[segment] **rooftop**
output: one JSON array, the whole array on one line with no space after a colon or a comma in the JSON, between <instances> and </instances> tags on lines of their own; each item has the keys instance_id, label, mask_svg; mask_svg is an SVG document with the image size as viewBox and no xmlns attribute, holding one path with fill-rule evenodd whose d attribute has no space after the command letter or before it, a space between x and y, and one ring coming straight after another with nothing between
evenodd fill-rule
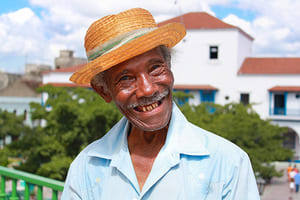
<instances>
[{"instance_id":1,"label":"rooftop","mask_svg":"<svg viewBox=\"0 0 300 200\"><path fill-rule=\"evenodd\" d=\"M300 58L246 58L243 63L239 71L238 70L238 74L300 74Z\"/></svg>"},{"instance_id":2,"label":"rooftop","mask_svg":"<svg viewBox=\"0 0 300 200\"><path fill-rule=\"evenodd\" d=\"M251 40L254 40L254 38L248 34L238 27L229 24L224 22L221 20L205 12L189 12L191 13L184 14L168 20L158 23L158 26L162 26L166 24L176 22L184 24L184 25L187 30L192 29L236 29L247 37Z\"/></svg>"}]
</instances>

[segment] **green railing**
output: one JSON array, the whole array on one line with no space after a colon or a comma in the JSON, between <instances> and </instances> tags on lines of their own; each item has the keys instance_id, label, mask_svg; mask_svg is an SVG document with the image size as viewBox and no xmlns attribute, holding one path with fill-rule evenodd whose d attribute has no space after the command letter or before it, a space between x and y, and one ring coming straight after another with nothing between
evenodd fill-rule
<instances>
[{"instance_id":1,"label":"green railing","mask_svg":"<svg viewBox=\"0 0 300 200\"><path fill-rule=\"evenodd\" d=\"M64 186L64 182L59 181L47 178L32 174L0 166L1 185L0 186L0 200L7 200L5 199L14 200L20 200L18 196L17 185L17 181L22 179L25 183L24 200L29 200L30 198L30 185L36 185L37 187L37 200L43 200L43 187L51 188L52 190L52 200L57 200L58 198L58 191L62 191ZM8 199L8 194L6 192L6 181L9 179L13 180L12 181L12 190L9 198Z\"/></svg>"}]
</instances>

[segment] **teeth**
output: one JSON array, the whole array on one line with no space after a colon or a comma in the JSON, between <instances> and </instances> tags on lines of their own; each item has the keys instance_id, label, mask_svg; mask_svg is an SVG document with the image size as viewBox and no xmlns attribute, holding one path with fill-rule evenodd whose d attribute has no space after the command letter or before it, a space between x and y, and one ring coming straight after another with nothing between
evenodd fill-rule
<instances>
[{"instance_id":1,"label":"teeth","mask_svg":"<svg viewBox=\"0 0 300 200\"><path fill-rule=\"evenodd\" d=\"M158 108L158 103L154 103L150 105L145 107L142 107L143 112L150 111L156 108L157 106Z\"/></svg>"}]
</instances>

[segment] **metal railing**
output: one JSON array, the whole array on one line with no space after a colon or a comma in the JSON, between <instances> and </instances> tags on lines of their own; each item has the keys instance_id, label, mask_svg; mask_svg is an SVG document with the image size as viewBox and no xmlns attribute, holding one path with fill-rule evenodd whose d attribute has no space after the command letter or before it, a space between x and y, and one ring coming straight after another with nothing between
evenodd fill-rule
<instances>
[{"instance_id":1,"label":"metal railing","mask_svg":"<svg viewBox=\"0 0 300 200\"><path fill-rule=\"evenodd\" d=\"M17 189L17 181L22 179L25 183L24 200L29 200L30 198L30 185L34 185L37 186L37 200L43 200L43 187L46 187L52 189L52 200L57 200L58 198L58 191L62 191L64 186L64 182L59 181L28 173L0 166L0 174L1 178L0 191L0 200L7 200L5 199L14 200L20 200ZM12 186L12 190L10 195L9 196L6 192L6 181L11 178Z\"/></svg>"},{"instance_id":2,"label":"metal railing","mask_svg":"<svg viewBox=\"0 0 300 200\"><path fill-rule=\"evenodd\" d=\"M272 109L270 114L273 115L277 115L292 116L300 116L300 109L293 109L277 108L276 107Z\"/></svg>"}]
</instances>

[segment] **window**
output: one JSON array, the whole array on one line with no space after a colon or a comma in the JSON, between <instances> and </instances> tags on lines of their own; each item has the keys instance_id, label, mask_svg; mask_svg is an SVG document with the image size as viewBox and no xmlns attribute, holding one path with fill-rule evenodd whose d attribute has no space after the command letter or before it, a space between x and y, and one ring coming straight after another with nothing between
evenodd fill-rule
<instances>
[{"instance_id":1,"label":"window","mask_svg":"<svg viewBox=\"0 0 300 200\"><path fill-rule=\"evenodd\" d=\"M211 46L209 47L210 53L209 57L210 56L209 58L212 59L218 59L218 46Z\"/></svg>"},{"instance_id":2,"label":"window","mask_svg":"<svg viewBox=\"0 0 300 200\"><path fill-rule=\"evenodd\" d=\"M240 97L240 102L245 105L249 104L249 94L247 93L242 93Z\"/></svg>"},{"instance_id":3,"label":"window","mask_svg":"<svg viewBox=\"0 0 300 200\"><path fill-rule=\"evenodd\" d=\"M274 97L274 114L279 115L285 115L285 95L283 94L275 94Z\"/></svg>"},{"instance_id":4,"label":"window","mask_svg":"<svg viewBox=\"0 0 300 200\"><path fill-rule=\"evenodd\" d=\"M200 91L201 102L214 102L214 98L215 94L214 96L214 91L210 90L202 90L204 91Z\"/></svg>"},{"instance_id":5,"label":"window","mask_svg":"<svg viewBox=\"0 0 300 200\"><path fill-rule=\"evenodd\" d=\"M28 119L27 118L27 110L24 110L24 120Z\"/></svg>"}]
</instances>

